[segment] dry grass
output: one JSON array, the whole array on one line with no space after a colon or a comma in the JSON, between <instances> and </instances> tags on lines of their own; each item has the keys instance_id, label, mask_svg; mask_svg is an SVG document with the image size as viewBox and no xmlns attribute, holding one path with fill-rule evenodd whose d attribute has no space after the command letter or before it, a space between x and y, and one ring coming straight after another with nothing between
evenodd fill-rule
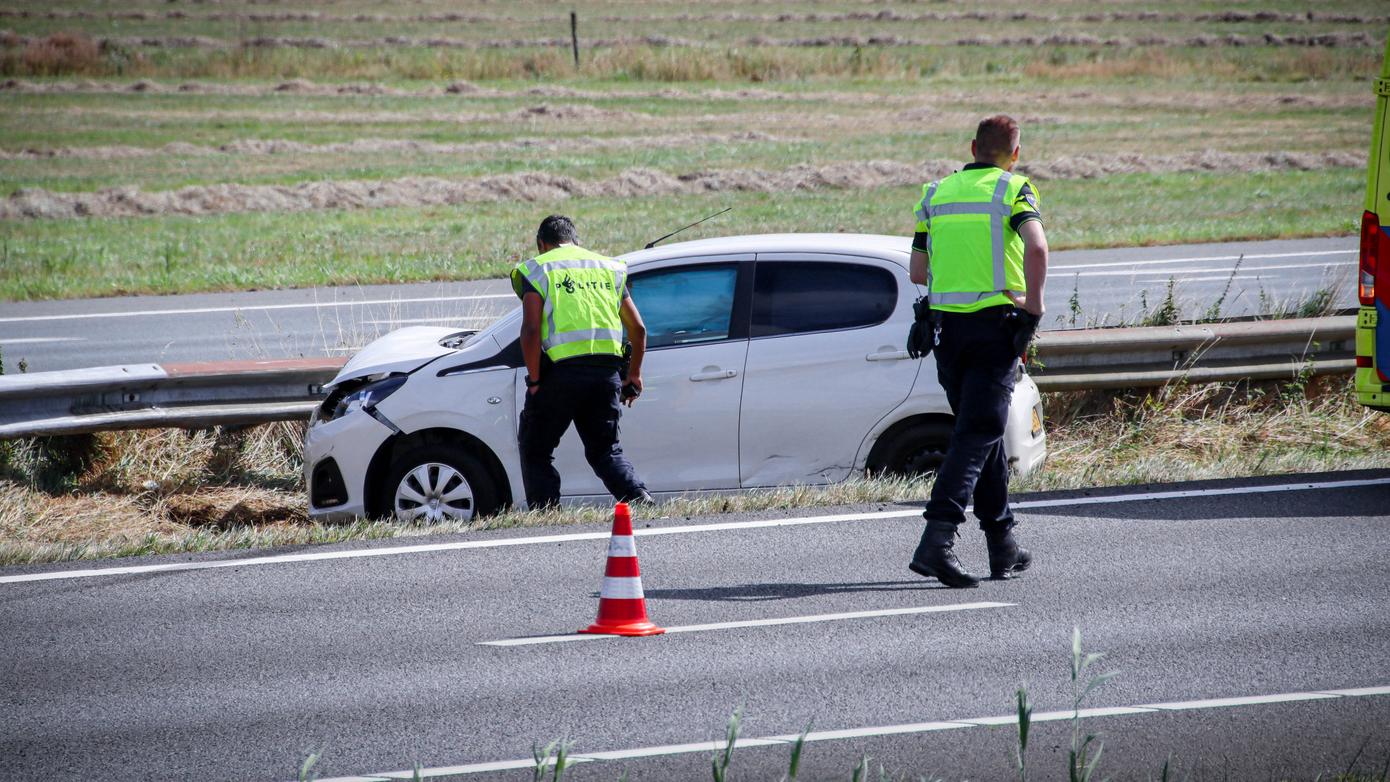
<instances>
[{"instance_id":1,"label":"dry grass","mask_svg":"<svg viewBox=\"0 0 1390 782\"><path fill-rule=\"evenodd\" d=\"M109 56L100 43L81 33L57 32L44 37L20 42L8 34L0 45L0 75L47 76L78 75L90 76L119 73L121 69L115 58Z\"/></svg>"},{"instance_id":2,"label":"dry grass","mask_svg":"<svg viewBox=\"0 0 1390 782\"><path fill-rule=\"evenodd\" d=\"M1345 376L1322 376L1289 383L1170 385L1152 393L1082 392L1048 395L1049 455L1046 469L1016 483L1019 490L1069 489L1093 486L1385 467L1390 465L1390 416L1367 410L1353 402Z\"/></svg>"},{"instance_id":3,"label":"dry grass","mask_svg":"<svg viewBox=\"0 0 1390 782\"><path fill-rule=\"evenodd\" d=\"M265 547L467 532L487 529L603 523L611 511L603 507L505 513L468 524L417 526L368 521L337 525L311 523L305 513L299 451L300 425L276 424L242 430L126 432L64 442L25 441L7 446L0 485L0 565L136 555ZM1013 483L1017 492L1277 474L1390 467L1390 416L1370 412L1352 402L1346 378L1324 377L1282 384L1174 385L1153 392L1084 392L1047 395L1050 457L1043 471ZM862 479L827 487L793 487L736 494L683 497L637 511L640 518L689 518L729 513L779 512L806 508L920 501L931 487L925 479Z\"/></svg>"}]
</instances>

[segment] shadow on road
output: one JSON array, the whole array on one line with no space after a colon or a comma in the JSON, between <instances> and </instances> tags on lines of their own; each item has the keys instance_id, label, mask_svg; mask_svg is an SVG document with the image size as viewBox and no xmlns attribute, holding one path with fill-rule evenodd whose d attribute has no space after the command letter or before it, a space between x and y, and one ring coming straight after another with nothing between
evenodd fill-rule
<instances>
[{"instance_id":1,"label":"shadow on road","mask_svg":"<svg viewBox=\"0 0 1390 782\"><path fill-rule=\"evenodd\" d=\"M839 583L775 583L682 589L657 589L645 590L645 598L650 599L751 602L788 599L859 592L872 592L943 589L942 585L935 581L918 579L902 581Z\"/></svg>"}]
</instances>

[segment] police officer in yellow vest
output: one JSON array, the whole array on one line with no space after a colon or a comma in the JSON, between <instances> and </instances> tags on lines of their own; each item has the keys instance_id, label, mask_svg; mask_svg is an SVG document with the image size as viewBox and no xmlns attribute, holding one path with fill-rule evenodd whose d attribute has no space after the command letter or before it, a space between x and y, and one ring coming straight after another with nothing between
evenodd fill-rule
<instances>
[{"instance_id":1,"label":"police officer in yellow vest","mask_svg":"<svg viewBox=\"0 0 1390 782\"><path fill-rule=\"evenodd\" d=\"M622 403L630 406L642 389L641 369L646 341L645 325L626 288L626 263L580 248L574 223L565 216L551 215L540 224L536 238L539 255L516 266L511 273L512 286L522 301L523 315L520 340L527 371L527 393L517 436L528 506L535 508L558 504L562 480L553 465L553 452L572 421L583 443L586 459L614 498L623 501L652 501L617 441ZM625 386L619 381L624 328L633 347Z\"/></svg>"},{"instance_id":2,"label":"police officer in yellow vest","mask_svg":"<svg viewBox=\"0 0 1390 782\"><path fill-rule=\"evenodd\" d=\"M987 543L991 577L1005 579L1027 568L1033 557L1013 539L1014 518L1007 499L1008 468L1002 440L1019 362L1042 317L1048 248L1041 221L1037 189L1023 176L1011 173L1019 157L1020 128L1013 119L999 114L980 121L971 149L975 161L948 177L925 185L915 211L917 222L910 263L911 280L928 287L930 349L935 351L939 379L956 418L953 435L924 513L926 528L908 568L951 587L975 587L979 581L963 568L952 549L958 524L965 521L965 508L972 501Z\"/></svg>"}]
</instances>

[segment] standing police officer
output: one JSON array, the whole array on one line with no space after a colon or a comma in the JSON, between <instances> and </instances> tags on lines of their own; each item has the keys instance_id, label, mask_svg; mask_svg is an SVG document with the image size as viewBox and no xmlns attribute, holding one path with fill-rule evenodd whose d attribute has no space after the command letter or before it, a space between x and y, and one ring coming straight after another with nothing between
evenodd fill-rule
<instances>
[{"instance_id":1,"label":"standing police officer","mask_svg":"<svg viewBox=\"0 0 1390 782\"><path fill-rule=\"evenodd\" d=\"M641 369L646 341L645 325L626 288L626 264L579 247L575 224L565 216L553 215L542 220L536 238L539 255L518 265L511 273L512 286L522 301L523 315L520 340L527 371L527 393L517 436L528 506L538 508L556 505L560 500L561 479L553 464L553 452L572 421L583 443L586 459L612 495L620 501L652 501L618 442L622 402L630 406L642 389ZM620 380L624 327L633 348L625 387Z\"/></svg>"},{"instance_id":2,"label":"standing police officer","mask_svg":"<svg viewBox=\"0 0 1390 782\"><path fill-rule=\"evenodd\" d=\"M978 579L964 570L953 551L954 539L970 500L987 540L991 577L1006 578L1030 566L1031 554L1017 545L1011 530L1016 523L1007 500L1008 468L1002 440L1019 362L1042 317L1048 248L1038 208L1038 193L1025 177L1010 172L1018 161L1020 132L1014 119L998 114L980 121L971 149L975 161L948 177L925 185L916 209L917 225L910 262L911 279L926 286L931 309L929 331L934 343L939 378L955 417L954 433L925 510L926 528L908 568L954 588L978 586Z\"/></svg>"}]
</instances>

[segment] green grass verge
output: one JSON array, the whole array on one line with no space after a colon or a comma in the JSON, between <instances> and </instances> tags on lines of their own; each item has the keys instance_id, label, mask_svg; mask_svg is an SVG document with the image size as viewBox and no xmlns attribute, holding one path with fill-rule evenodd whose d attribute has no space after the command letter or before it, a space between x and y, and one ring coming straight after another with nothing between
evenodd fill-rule
<instances>
[{"instance_id":1,"label":"green grass verge","mask_svg":"<svg viewBox=\"0 0 1390 782\"><path fill-rule=\"evenodd\" d=\"M668 231L729 205L734 211L680 238L772 232L860 232L904 235L911 230L910 210L917 194L912 187L862 191L819 191L784 194L733 193L636 199L606 198L536 203L502 202L435 208L176 217L0 222L0 298L12 300L312 286L499 278L529 250L530 235L540 216L557 211L575 215L587 245L614 254L633 250ZM1352 168L1243 174L1140 174L1040 183L1050 242L1055 249L1354 234L1365 174Z\"/></svg>"}]
</instances>

